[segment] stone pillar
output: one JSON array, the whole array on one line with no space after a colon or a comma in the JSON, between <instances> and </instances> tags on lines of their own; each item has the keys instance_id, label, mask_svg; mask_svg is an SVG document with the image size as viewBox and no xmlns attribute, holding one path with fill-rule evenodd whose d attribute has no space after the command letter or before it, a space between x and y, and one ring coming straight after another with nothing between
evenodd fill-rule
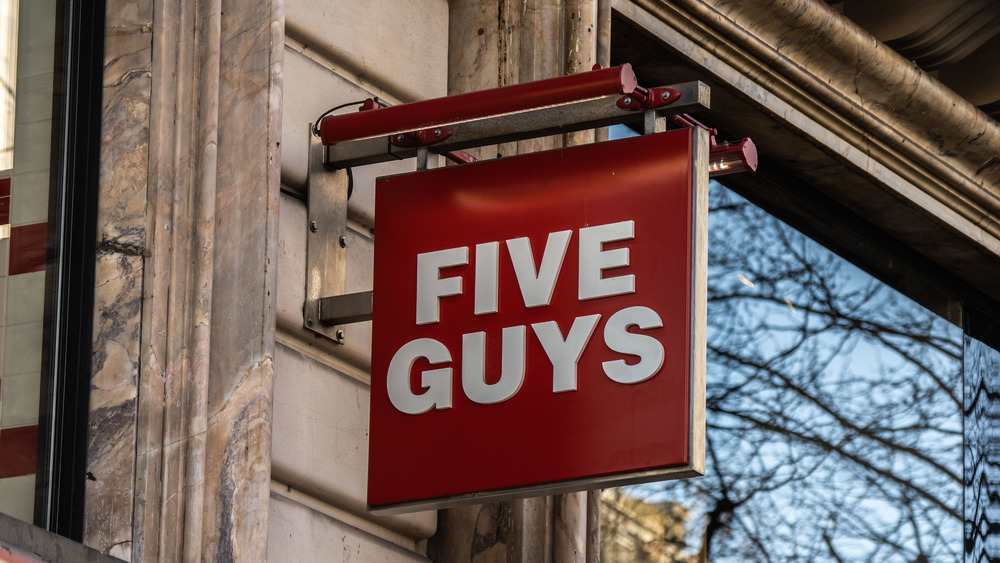
<instances>
[{"instance_id":1,"label":"stone pillar","mask_svg":"<svg viewBox=\"0 0 1000 563\"><path fill-rule=\"evenodd\" d=\"M599 32L597 23L598 13L598 2L594 0L565 0L565 9L563 41L564 45L563 70L562 74L569 75L590 71L598 61L597 50ZM595 141L595 130L587 130L564 134L564 144L568 146L591 143Z\"/></svg>"},{"instance_id":2,"label":"stone pillar","mask_svg":"<svg viewBox=\"0 0 1000 563\"><path fill-rule=\"evenodd\" d=\"M265 559L270 470L270 421L275 329L275 270L279 156L283 11L281 0L107 0L108 16L99 226L100 247L96 296L95 371L114 408L93 409L89 467L97 478L87 485L86 543L105 551L131 542L131 548L115 554L145 561ZM109 429L128 438L105 448L94 445ZM106 311L101 303L130 303Z\"/></svg>"},{"instance_id":3,"label":"stone pillar","mask_svg":"<svg viewBox=\"0 0 1000 563\"><path fill-rule=\"evenodd\" d=\"M111 0L107 1L103 88L95 282L93 345L85 491L84 543L102 552L128 559L134 546L132 533L134 487L136 478L137 402L139 398L143 285L147 244L146 220L151 82L151 2Z\"/></svg>"},{"instance_id":4,"label":"stone pillar","mask_svg":"<svg viewBox=\"0 0 1000 563\"><path fill-rule=\"evenodd\" d=\"M553 525L553 563L584 563L588 562L588 547L590 536L588 532L588 512L591 507L588 502L588 491L556 495L554 500ZM564 54L563 59L563 74L568 75L590 71L597 61L598 27L598 8L596 0L565 0L563 31ZM596 137L594 129L564 134L563 146L572 146L596 142ZM596 561L599 549L590 549Z\"/></svg>"},{"instance_id":5,"label":"stone pillar","mask_svg":"<svg viewBox=\"0 0 1000 563\"><path fill-rule=\"evenodd\" d=\"M491 0L450 0L449 95L544 79L589 70L598 59L597 50L599 30L610 29L610 10L601 11L608 20L602 24L598 20L598 0ZM597 561L599 553L599 503L590 502L590 493L582 492L548 497L540 497L444 510L440 514L437 534L430 542L430 555L436 562L532 562L549 563ZM564 135L509 143L479 151L482 158L532 152L595 141L593 130Z\"/></svg>"}]
</instances>

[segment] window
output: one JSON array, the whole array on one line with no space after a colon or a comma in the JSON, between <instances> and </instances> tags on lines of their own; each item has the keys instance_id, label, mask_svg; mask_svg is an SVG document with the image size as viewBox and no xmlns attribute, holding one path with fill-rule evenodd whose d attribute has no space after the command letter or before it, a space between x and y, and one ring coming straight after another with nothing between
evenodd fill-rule
<instances>
[{"instance_id":1,"label":"window","mask_svg":"<svg viewBox=\"0 0 1000 563\"><path fill-rule=\"evenodd\" d=\"M602 561L690 561L702 552L711 561L849 560L854 561L928 561L960 559L963 548L963 331L717 182L711 182L709 226L707 414L706 477L605 491L602 515ZM634 541L638 530L646 541Z\"/></svg>"},{"instance_id":2,"label":"window","mask_svg":"<svg viewBox=\"0 0 1000 563\"><path fill-rule=\"evenodd\" d=\"M0 70L6 86L0 117L14 115L8 206L0 190L0 217L9 209L10 238L0 241L0 297L5 305L0 319L0 339L3 343L0 371L0 511L79 541L82 535L82 507L89 390L98 153L103 45L103 2L84 3L74 0L0 0L0 57ZM10 61L14 44L17 57Z\"/></svg>"},{"instance_id":3,"label":"window","mask_svg":"<svg viewBox=\"0 0 1000 563\"><path fill-rule=\"evenodd\" d=\"M31 522L34 517L42 377L43 331L48 208L51 166L53 84L56 79L54 56L56 41L56 2L46 1L19 4L18 0L4 0L4 37L2 41L5 76L3 116L13 116L5 133L4 158L10 177L7 185L9 236L1 241L0 268L4 300L2 361L0 365L0 489L0 512Z\"/></svg>"}]
</instances>

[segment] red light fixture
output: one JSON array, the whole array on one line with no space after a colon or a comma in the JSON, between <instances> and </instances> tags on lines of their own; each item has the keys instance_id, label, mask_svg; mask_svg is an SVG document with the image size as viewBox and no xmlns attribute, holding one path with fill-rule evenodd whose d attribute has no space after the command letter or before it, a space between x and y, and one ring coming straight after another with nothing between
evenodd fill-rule
<instances>
[{"instance_id":1,"label":"red light fixture","mask_svg":"<svg viewBox=\"0 0 1000 563\"><path fill-rule=\"evenodd\" d=\"M754 144L750 138L745 138L739 141L717 144L714 135L711 140L709 163L709 177L716 177L736 173L756 171L758 163L758 154Z\"/></svg>"}]
</instances>

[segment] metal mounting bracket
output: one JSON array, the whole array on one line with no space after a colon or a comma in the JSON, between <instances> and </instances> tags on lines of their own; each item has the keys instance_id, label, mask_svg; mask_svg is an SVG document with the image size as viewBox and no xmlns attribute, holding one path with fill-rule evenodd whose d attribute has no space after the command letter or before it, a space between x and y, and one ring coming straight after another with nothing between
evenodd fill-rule
<instances>
[{"instance_id":1,"label":"metal mounting bracket","mask_svg":"<svg viewBox=\"0 0 1000 563\"><path fill-rule=\"evenodd\" d=\"M346 324L371 320L371 291L346 295L347 208L349 179L346 170L329 168L325 163L326 150L319 138L310 134L307 212L306 297L303 309L303 323L306 328L342 344L346 337Z\"/></svg>"},{"instance_id":2,"label":"metal mounting bracket","mask_svg":"<svg viewBox=\"0 0 1000 563\"><path fill-rule=\"evenodd\" d=\"M620 98L615 104L620 108L635 111L649 110L658 108L669 105L680 99L683 95L681 91L670 87L660 87L648 89L639 88L634 92Z\"/></svg>"},{"instance_id":3,"label":"metal mounting bracket","mask_svg":"<svg viewBox=\"0 0 1000 563\"><path fill-rule=\"evenodd\" d=\"M427 129L406 133L402 133L390 136L390 143L395 146L400 147L422 147L440 142L448 138L452 132L450 128L446 127L434 127L436 128Z\"/></svg>"},{"instance_id":4,"label":"metal mounting bracket","mask_svg":"<svg viewBox=\"0 0 1000 563\"><path fill-rule=\"evenodd\" d=\"M322 125L323 138L310 134L308 189L306 297L302 312L305 328L344 344L347 324L372 319L372 292L346 294L347 205L350 167L416 157L418 171L427 168L429 154L443 154L456 161L472 160L461 149L587 129L621 123L635 124L647 134L666 130L666 116L709 108L709 87L697 81L650 89L637 87L628 64L584 77L566 77L515 87L537 103L535 108L517 99L515 105L505 96L497 97L496 92L483 92L380 109L374 101L366 102L363 112L326 117ZM455 113L454 99L464 100L453 124L451 120L428 127L407 127L412 123L426 123L428 111L442 119ZM568 80L584 89L577 99L565 99L561 87L552 93L558 79L560 85ZM550 105L548 94L558 94L557 105Z\"/></svg>"},{"instance_id":5,"label":"metal mounting bracket","mask_svg":"<svg viewBox=\"0 0 1000 563\"><path fill-rule=\"evenodd\" d=\"M618 94L549 107L543 107L520 112L474 119L448 126L449 134L439 141L422 147L433 153L452 155L463 149L600 127L616 124L637 124L649 119L651 115L663 116L696 111L709 108L710 89L703 83L694 81L646 90L647 94L635 93L626 104ZM416 157L418 148L410 146L399 146L387 141L387 136L341 140L329 146L329 161L339 167L350 167ZM387 110L377 109L373 113Z\"/></svg>"}]
</instances>

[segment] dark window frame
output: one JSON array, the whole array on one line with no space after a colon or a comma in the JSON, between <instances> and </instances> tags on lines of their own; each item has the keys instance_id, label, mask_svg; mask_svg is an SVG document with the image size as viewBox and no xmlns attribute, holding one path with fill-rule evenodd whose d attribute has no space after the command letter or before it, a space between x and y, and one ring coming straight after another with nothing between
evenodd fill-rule
<instances>
[{"instance_id":1,"label":"dark window frame","mask_svg":"<svg viewBox=\"0 0 1000 563\"><path fill-rule=\"evenodd\" d=\"M102 89L105 21L105 0L62 0L57 6L51 169L45 299L42 380L35 513L35 525L76 541L83 539L93 320L100 149L101 145Z\"/></svg>"}]
</instances>

